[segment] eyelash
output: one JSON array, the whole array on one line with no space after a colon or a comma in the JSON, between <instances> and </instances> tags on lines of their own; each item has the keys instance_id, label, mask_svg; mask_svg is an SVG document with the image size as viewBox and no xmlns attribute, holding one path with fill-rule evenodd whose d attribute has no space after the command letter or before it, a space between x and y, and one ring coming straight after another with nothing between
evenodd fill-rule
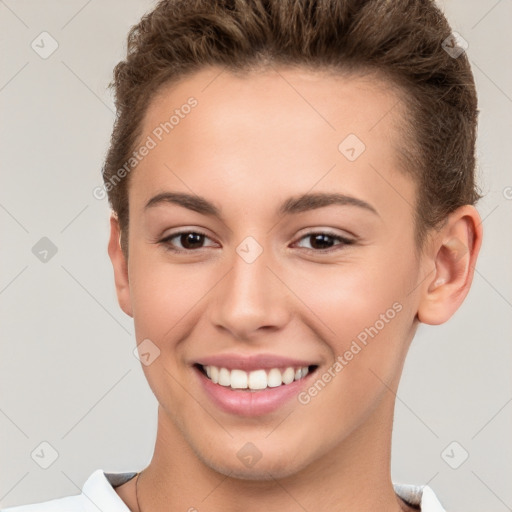
<instances>
[{"instance_id":1,"label":"eyelash","mask_svg":"<svg viewBox=\"0 0 512 512\"><path fill-rule=\"evenodd\" d=\"M327 249L315 249L303 248L304 250L318 254L324 254L343 249L344 246L355 244L355 240L347 238L325 231L311 231L302 236L298 241L317 235L325 235L341 243ZM181 231L170 235L158 242L164 245L165 249L177 253L188 253L197 252L207 247L201 247L197 249L177 249L170 244L170 240L185 234L191 234L191 233L203 236L209 238L206 234L200 231L192 230L187 231Z\"/></svg>"}]
</instances>

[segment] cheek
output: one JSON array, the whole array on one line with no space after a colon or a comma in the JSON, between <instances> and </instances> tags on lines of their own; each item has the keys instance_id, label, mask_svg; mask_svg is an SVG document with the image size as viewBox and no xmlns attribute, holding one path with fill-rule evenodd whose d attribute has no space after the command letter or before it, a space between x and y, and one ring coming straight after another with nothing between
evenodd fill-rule
<instances>
[{"instance_id":1,"label":"cheek","mask_svg":"<svg viewBox=\"0 0 512 512\"><path fill-rule=\"evenodd\" d=\"M199 279L197 271L194 271L194 265L173 265L164 262L161 256L156 258L150 254L137 254L134 250L130 271L130 291L137 342L149 337L157 346L179 338L180 333L189 320L194 314L194 310L208 291L208 281L204 279Z\"/></svg>"},{"instance_id":2,"label":"cheek","mask_svg":"<svg viewBox=\"0 0 512 512\"><path fill-rule=\"evenodd\" d=\"M183 364L188 338L193 331L203 300L210 286L204 272L200 274L194 269L194 265L174 265L162 261L161 254L159 260L148 253L136 255L134 250L130 280L130 288L134 317L135 336L138 343L147 343L141 347L148 348L141 353L149 352L149 361L142 366L147 382L160 403L178 424L181 420L179 412L192 405L187 394L183 392L182 384L187 378Z\"/></svg>"},{"instance_id":3,"label":"cheek","mask_svg":"<svg viewBox=\"0 0 512 512\"><path fill-rule=\"evenodd\" d=\"M314 272L310 269L294 273L291 287L307 307L309 322L314 322L317 333L325 342L332 358L331 375L325 375L325 379L333 382L332 389L336 389L336 397L346 397L345 403L368 403L368 397L382 389L382 380L387 383L399 372L407 348L413 315L409 306L412 277L415 271L414 262L402 263L399 271L390 270L390 263L395 260L395 255L375 252L375 257L339 265L318 266Z\"/></svg>"},{"instance_id":4,"label":"cheek","mask_svg":"<svg viewBox=\"0 0 512 512\"><path fill-rule=\"evenodd\" d=\"M293 269L287 281L301 301L317 320L317 324L326 340L340 340L332 343L339 353L347 349L351 339L358 337L364 342L364 330L376 324L379 331L389 331L399 306L392 307L396 303L403 304L409 291L413 266L406 267L407 263L403 263L399 272L390 268L390 263L394 258L383 253L377 254L377 250L368 250L368 257L349 260L336 265L312 265ZM372 251L376 257L371 257Z\"/></svg>"}]
</instances>

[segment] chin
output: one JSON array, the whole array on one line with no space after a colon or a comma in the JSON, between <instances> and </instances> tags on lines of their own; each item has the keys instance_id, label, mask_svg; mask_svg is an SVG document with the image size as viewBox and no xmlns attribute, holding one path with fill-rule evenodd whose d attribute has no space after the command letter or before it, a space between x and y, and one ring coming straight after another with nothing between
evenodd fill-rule
<instances>
[{"instance_id":1,"label":"chin","mask_svg":"<svg viewBox=\"0 0 512 512\"><path fill-rule=\"evenodd\" d=\"M223 460L226 455L224 451L218 458L211 457L207 460L200 456L203 463L218 473L231 478L250 481L268 481L285 478L294 475L307 466L307 461L291 461L278 452L272 457L264 456L251 467L246 467L237 458L233 459Z\"/></svg>"}]
</instances>

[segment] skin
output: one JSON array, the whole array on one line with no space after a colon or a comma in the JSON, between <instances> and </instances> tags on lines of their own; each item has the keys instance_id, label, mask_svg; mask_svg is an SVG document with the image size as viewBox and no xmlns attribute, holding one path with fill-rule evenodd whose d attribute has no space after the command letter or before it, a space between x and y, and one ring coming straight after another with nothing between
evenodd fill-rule
<instances>
[{"instance_id":1,"label":"skin","mask_svg":"<svg viewBox=\"0 0 512 512\"><path fill-rule=\"evenodd\" d=\"M419 323L440 324L450 319L468 293L482 237L481 220L475 208L466 205L449 216L443 228L433 235L422 254L416 254L412 208L416 203L415 183L399 167L397 148L401 115L398 91L373 77L335 76L303 69L277 68L240 77L217 68L206 68L170 87L163 88L150 104L143 124L142 141L192 95L199 104L141 161L130 177L128 260L120 249L118 221L112 216L109 249L120 307L134 319L137 344L148 338L161 352L143 371L159 403L157 436L153 459L140 478L138 493L142 511L186 510L215 511L305 510L384 511L412 510L393 491L390 470L392 421L395 396L407 351ZM190 363L202 356L231 352L247 354L271 353L319 362L321 376L365 328L373 325L396 302L403 308L306 406L293 399L274 413L250 419L220 411L202 391ZM332 205L285 216L275 215L283 200L308 192L338 192L369 202L379 214L352 205ZM222 211L222 220L169 203L143 208L153 196L168 191L192 193L211 201ZM206 233L202 248L176 255L168 247L185 250L182 237L160 242L183 228ZM352 163L338 149L339 143L352 132L366 144L366 150ZM264 248L262 254L250 265L236 253L236 247L250 235ZM326 252L306 233L327 231L356 241L348 246L330 238L331 252ZM253 467L245 467L236 454L247 442L255 444L263 456ZM115 490L131 510L138 511L134 479Z\"/></svg>"}]
</instances>

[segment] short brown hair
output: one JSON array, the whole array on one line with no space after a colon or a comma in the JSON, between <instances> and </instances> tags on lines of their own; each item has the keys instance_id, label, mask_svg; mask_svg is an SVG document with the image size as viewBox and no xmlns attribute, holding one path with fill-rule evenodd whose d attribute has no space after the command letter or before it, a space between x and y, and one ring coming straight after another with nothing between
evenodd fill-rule
<instances>
[{"instance_id":1,"label":"short brown hair","mask_svg":"<svg viewBox=\"0 0 512 512\"><path fill-rule=\"evenodd\" d=\"M129 174L121 180L115 175L129 159L136 146L148 104L163 85L177 81L207 66L218 65L238 73L263 68L270 63L344 72L376 72L399 88L408 115L403 115L403 142L399 151L406 170L415 180L418 192L414 215L417 247L422 248L427 232L440 225L447 215L462 205L476 203L480 197L475 182L475 146L478 111L475 84L468 60L464 52L457 57L445 51L445 43L452 35L448 21L432 0L161 0L128 34L126 59L116 65L110 87L114 87L117 115L103 171L103 177L111 207L119 219L125 255L127 251Z\"/></svg>"}]
</instances>

